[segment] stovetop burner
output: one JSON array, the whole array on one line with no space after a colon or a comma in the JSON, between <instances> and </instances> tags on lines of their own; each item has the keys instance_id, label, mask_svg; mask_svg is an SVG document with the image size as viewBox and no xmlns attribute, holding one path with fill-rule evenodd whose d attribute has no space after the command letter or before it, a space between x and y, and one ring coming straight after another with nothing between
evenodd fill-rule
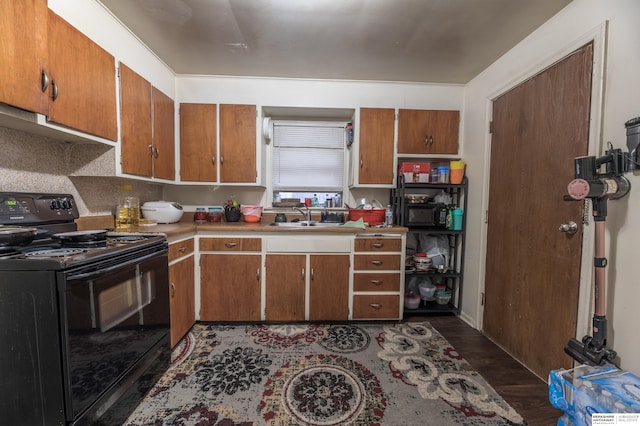
<instances>
[{"instance_id":1,"label":"stovetop burner","mask_svg":"<svg viewBox=\"0 0 640 426\"><path fill-rule=\"evenodd\" d=\"M85 249L75 248L57 248L55 249L50 249L38 250L25 253L26 257L37 258L65 257L73 256L85 252Z\"/></svg>"}]
</instances>

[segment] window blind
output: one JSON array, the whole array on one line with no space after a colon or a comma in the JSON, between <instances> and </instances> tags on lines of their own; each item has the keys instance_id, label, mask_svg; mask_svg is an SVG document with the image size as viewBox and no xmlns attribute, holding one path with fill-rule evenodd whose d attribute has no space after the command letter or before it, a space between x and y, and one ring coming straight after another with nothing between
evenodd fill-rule
<instances>
[{"instance_id":1,"label":"window blind","mask_svg":"<svg viewBox=\"0 0 640 426\"><path fill-rule=\"evenodd\" d=\"M273 121L273 130L272 183L274 191L343 191L344 175L345 141L344 122Z\"/></svg>"}]
</instances>

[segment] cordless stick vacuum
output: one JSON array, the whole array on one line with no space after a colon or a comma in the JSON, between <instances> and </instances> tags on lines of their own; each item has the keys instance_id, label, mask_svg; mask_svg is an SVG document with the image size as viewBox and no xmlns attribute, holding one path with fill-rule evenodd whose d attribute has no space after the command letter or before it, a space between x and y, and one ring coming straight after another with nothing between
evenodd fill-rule
<instances>
[{"instance_id":1,"label":"cordless stick vacuum","mask_svg":"<svg viewBox=\"0 0 640 426\"><path fill-rule=\"evenodd\" d=\"M607 291L606 274L607 259L605 255L605 225L608 199L618 199L629 193L630 183L622 174L629 171L640 169L638 162L638 155L640 144L640 116L626 122L628 153L624 153L619 149L613 149L610 143L603 157L588 156L575 158L575 179L568 184L568 195L565 199L578 201L587 198L591 199L595 228L594 274L595 278L595 307L592 323L592 336L584 336L581 341L571 338L564 349L566 353L580 363L592 365L601 365L614 360L617 356L616 352L606 346L607 335L606 298ZM604 165L604 171L599 170Z\"/></svg>"}]
</instances>

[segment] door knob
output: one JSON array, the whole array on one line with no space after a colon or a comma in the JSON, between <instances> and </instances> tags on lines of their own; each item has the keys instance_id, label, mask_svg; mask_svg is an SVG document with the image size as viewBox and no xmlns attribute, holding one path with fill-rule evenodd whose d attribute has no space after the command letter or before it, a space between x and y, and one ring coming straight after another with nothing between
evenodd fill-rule
<instances>
[{"instance_id":1,"label":"door knob","mask_svg":"<svg viewBox=\"0 0 640 426\"><path fill-rule=\"evenodd\" d=\"M572 221L567 222L569 223L564 223L559 226L559 230L563 232L565 232L569 234L575 234L577 231L578 227L577 223L576 223Z\"/></svg>"}]
</instances>

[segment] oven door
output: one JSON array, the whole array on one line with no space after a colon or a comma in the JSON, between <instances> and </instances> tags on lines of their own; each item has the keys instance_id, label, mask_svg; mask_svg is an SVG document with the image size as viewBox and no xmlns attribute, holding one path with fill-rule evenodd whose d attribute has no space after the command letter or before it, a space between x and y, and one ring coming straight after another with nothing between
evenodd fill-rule
<instances>
[{"instance_id":1,"label":"oven door","mask_svg":"<svg viewBox=\"0 0 640 426\"><path fill-rule=\"evenodd\" d=\"M93 410L89 417L94 420L105 412L126 389L122 389L124 379L133 369L137 369L159 346L171 356L167 338L169 331L169 287L167 255L166 251L120 262L109 262L110 266L103 268L96 266L61 272L63 284L60 289L62 318L63 354L67 420L74 421L80 416L87 417L86 410Z\"/></svg>"}]
</instances>

